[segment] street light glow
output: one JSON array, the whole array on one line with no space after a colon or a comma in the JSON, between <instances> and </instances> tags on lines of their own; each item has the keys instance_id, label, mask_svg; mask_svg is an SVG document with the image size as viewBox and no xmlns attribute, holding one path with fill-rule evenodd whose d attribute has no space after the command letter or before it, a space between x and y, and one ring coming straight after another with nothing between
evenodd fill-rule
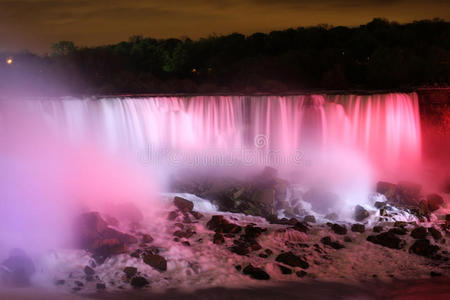
<instances>
[{"instance_id":1,"label":"street light glow","mask_svg":"<svg viewBox=\"0 0 450 300\"><path fill-rule=\"evenodd\" d=\"M9 66L10 65L13 63L13 59L11 58L7 58L6 62Z\"/></svg>"}]
</instances>

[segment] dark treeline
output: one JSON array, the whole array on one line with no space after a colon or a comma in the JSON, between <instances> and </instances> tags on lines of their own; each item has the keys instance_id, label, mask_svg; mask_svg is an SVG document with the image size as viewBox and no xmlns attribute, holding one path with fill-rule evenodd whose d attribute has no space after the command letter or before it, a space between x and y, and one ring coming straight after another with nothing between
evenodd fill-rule
<instances>
[{"instance_id":1,"label":"dark treeline","mask_svg":"<svg viewBox=\"0 0 450 300\"><path fill-rule=\"evenodd\" d=\"M1 77L0 88L19 87L26 81L29 89L64 85L70 92L107 94L120 93L191 93L224 92L272 92L323 89L343 90L358 89L399 89L426 86L448 86L450 77L450 23L442 20L429 20L400 24L380 19L375 19L369 23L355 28L322 26L274 31L268 34L258 33L247 36L237 33L224 36L212 36L194 41L189 39L155 39L136 36L118 44L95 47L77 47L71 42L63 41L53 44L51 55L39 56L27 53L2 55ZM7 64L5 60L10 56L14 58L13 64Z\"/></svg>"}]
</instances>

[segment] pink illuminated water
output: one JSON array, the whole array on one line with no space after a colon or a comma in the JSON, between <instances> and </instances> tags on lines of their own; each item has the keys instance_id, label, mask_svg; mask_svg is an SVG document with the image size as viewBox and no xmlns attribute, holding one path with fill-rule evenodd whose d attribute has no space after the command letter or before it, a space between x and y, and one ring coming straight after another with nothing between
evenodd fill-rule
<instances>
[{"instance_id":1,"label":"pink illuminated water","mask_svg":"<svg viewBox=\"0 0 450 300\"><path fill-rule=\"evenodd\" d=\"M284 155L293 155L301 151L304 158L320 159L336 149L348 149L362 156L377 170L397 170L416 166L421 156L421 135L417 94L387 94L359 96L355 95L260 96L221 96L173 97L81 99L48 99L27 101L27 106L36 114L42 115L50 125L58 128L72 139L87 138L96 141L110 151L119 152L125 149L137 154L151 147L152 150L191 151L202 153L210 150L226 152L242 148L275 151Z\"/></svg>"},{"instance_id":2,"label":"pink illuminated water","mask_svg":"<svg viewBox=\"0 0 450 300\"><path fill-rule=\"evenodd\" d=\"M232 156L233 161L244 161L247 165L260 167L270 164L293 176L288 180L300 181L311 186L319 184L335 191L348 203L360 203L370 191L376 179L384 177L399 178L405 175L414 174L421 159L421 136L417 94L396 93L377 95L226 96L123 98L103 98L23 99L0 102L0 209L0 242L9 241L16 245L26 243L37 244L36 239L51 239L57 235L64 236L68 230L67 215L83 208L96 209L131 201L140 204L151 200L150 181L135 165L150 164L157 176L164 177L183 166L194 157L202 159L210 154ZM21 232L33 227L33 238L20 242ZM200 167L199 161L194 159L189 166ZM48 235L51 228L60 228ZM10 229L12 223L17 227Z\"/></svg>"}]
</instances>

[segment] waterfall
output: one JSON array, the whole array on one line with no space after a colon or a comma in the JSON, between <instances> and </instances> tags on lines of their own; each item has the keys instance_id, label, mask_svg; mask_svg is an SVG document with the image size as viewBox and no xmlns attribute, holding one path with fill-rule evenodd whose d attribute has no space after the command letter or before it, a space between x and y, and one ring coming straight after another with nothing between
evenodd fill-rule
<instances>
[{"instance_id":1,"label":"waterfall","mask_svg":"<svg viewBox=\"0 0 450 300\"><path fill-rule=\"evenodd\" d=\"M113 154L125 150L137 156L150 147L154 151L172 151L203 154L212 151L228 154L241 149L257 150L286 157L301 154L303 159L319 160L330 155L336 149L350 149L363 157L377 170L410 168L419 164L421 155L421 132L417 94L392 93L369 95L310 95L288 96L217 96L124 98L99 98L26 99L21 105L33 114L43 117L46 123L73 140L88 138L99 143Z\"/></svg>"}]
</instances>

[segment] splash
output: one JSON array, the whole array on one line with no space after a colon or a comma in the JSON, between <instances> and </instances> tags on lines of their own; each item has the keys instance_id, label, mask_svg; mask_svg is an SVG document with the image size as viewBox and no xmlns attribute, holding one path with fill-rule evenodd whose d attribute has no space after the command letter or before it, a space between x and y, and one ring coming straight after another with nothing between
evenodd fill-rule
<instances>
[{"instance_id":1,"label":"splash","mask_svg":"<svg viewBox=\"0 0 450 300\"><path fill-rule=\"evenodd\" d=\"M94 210L120 217L120 213L124 204L131 203L136 206L157 209L151 178L131 162L122 157L114 156L87 139L69 140L65 138L66 132L64 128L49 127L44 114L36 114L21 103L1 102L0 119L0 142L2 146L0 150L0 251L2 255L9 249L17 247L27 249L28 253L37 253L51 249L71 246L74 219L81 212Z\"/></svg>"},{"instance_id":2,"label":"splash","mask_svg":"<svg viewBox=\"0 0 450 300\"><path fill-rule=\"evenodd\" d=\"M157 169L159 178L180 169L193 157L199 159L189 163L192 168L211 153L222 155L231 161L256 167L271 165L290 175L289 180L303 182L310 186L318 185L338 192L348 203L357 203L367 196L376 178L386 177L397 178L410 174L419 165L421 157L421 136L417 94L395 94L375 95L227 96L125 98L92 98L25 99L0 103L1 172L1 229L1 241L14 243L16 247L24 243L32 244L53 245L61 242L68 231L68 216L85 209L121 210L120 205L128 200L143 205L152 202L151 179L137 165L147 163ZM141 158L149 148L152 155L146 161ZM27 242L21 233L31 229L33 234L27 234ZM208 168L209 160L201 166Z\"/></svg>"}]
</instances>

